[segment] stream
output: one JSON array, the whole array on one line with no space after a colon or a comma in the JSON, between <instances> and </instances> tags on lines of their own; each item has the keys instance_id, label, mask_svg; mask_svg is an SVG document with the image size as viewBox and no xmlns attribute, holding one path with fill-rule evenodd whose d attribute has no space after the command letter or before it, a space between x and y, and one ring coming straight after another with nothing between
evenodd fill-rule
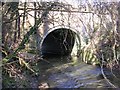
<instances>
[{"instance_id":1,"label":"stream","mask_svg":"<svg viewBox=\"0 0 120 90\"><path fill-rule=\"evenodd\" d=\"M99 66L95 66L87 64L81 61L79 58L75 57L56 57L52 58L48 58L44 59L46 61L42 61L38 63L40 67L41 72L40 75L40 83L47 83L50 88L111 88L112 86L103 78L100 67Z\"/></svg>"}]
</instances>

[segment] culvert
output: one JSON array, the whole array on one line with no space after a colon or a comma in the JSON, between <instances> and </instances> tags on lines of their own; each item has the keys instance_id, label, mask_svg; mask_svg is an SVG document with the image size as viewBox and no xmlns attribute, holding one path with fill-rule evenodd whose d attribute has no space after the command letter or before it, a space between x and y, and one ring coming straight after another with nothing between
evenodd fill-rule
<instances>
[{"instance_id":1,"label":"culvert","mask_svg":"<svg viewBox=\"0 0 120 90\"><path fill-rule=\"evenodd\" d=\"M76 35L77 33L69 29L65 28L60 28L56 29L46 35L43 39L41 46L41 53L43 57L52 56L56 56L54 55L58 56L61 56L70 55L73 49L73 47L75 43Z\"/></svg>"}]
</instances>

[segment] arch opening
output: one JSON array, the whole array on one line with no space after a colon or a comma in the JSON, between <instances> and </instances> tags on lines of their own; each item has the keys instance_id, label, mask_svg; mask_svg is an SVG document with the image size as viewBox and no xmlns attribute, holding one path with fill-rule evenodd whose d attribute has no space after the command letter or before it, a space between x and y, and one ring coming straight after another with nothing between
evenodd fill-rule
<instances>
[{"instance_id":1,"label":"arch opening","mask_svg":"<svg viewBox=\"0 0 120 90\"><path fill-rule=\"evenodd\" d=\"M47 34L43 41L41 45L41 53L43 57L56 56L65 56L70 55L73 49L74 43L75 45L75 40L77 35L78 34L70 29L64 28L59 28L57 29L56 29L51 32Z\"/></svg>"}]
</instances>

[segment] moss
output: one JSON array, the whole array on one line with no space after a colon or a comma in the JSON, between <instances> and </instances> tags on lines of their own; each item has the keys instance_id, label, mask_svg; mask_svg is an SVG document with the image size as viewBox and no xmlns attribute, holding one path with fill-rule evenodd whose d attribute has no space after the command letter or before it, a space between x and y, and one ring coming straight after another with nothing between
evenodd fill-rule
<instances>
[{"instance_id":1,"label":"moss","mask_svg":"<svg viewBox=\"0 0 120 90\"><path fill-rule=\"evenodd\" d=\"M16 87L16 80L15 82L14 78L9 77L8 75L4 75L3 77L3 81L2 82L3 88L11 88Z\"/></svg>"},{"instance_id":2,"label":"moss","mask_svg":"<svg viewBox=\"0 0 120 90\"><path fill-rule=\"evenodd\" d=\"M32 54L36 54L37 52L38 51L34 50L30 49L32 50L27 50L27 52Z\"/></svg>"}]
</instances>

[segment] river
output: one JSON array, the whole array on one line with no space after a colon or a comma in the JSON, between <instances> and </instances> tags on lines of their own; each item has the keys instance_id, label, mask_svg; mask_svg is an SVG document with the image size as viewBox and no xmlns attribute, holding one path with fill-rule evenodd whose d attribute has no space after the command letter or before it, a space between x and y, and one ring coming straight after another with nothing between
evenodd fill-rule
<instances>
[{"instance_id":1,"label":"river","mask_svg":"<svg viewBox=\"0 0 120 90\"><path fill-rule=\"evenodd\" d=\"M99 66L95 66L87 64L81 61L79 58L75 57L55 57L53 58L47 58L42 61L38 63L40 67L41 72L40 75L40 83L47 83L47 85L51 88L111 88L112 86L103 78L100 67Z\"/></svg>"}]
</instances>

